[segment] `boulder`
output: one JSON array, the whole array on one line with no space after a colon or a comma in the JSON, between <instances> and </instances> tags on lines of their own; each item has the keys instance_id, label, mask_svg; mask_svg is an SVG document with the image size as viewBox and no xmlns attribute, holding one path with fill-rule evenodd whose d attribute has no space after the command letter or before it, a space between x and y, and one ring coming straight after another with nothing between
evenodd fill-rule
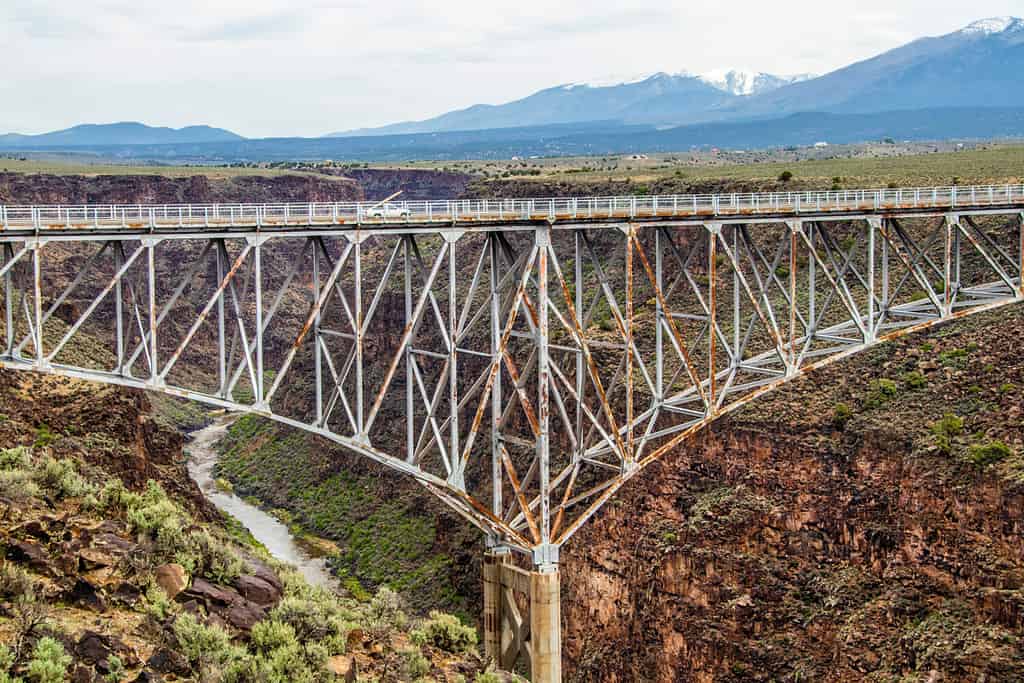
<instances>
[{"instance_id":1,"label":"boulder","mask_svg":"<svg viewBox=\"0 0 1024 683\"><path fill-rule=\"evenodd\" d=\"M183 591L188 587L188 577L184 569L181 565L174 563L163 565L157 568L155 574L156 583L162 588L169 598L173 600Z\"/></svg>"},{"instance_id":2,"label":"boulder","mask_svg":"<svg viewBox=\"0 0 1024 683\"><path fill-rule=\"evenodd\" d=\"M165 648L161 648L156 650L146 663L147 668L159 673L184 675L190 673L190 666L188 660L181 654L175 651Z\"/></svg>"},{"instance_id":3,"label":"boulder","mask_svg":"<svg viewBox=\"0 0 1024 683\"><path fill-rule=\"evenodd\" d=\"M265 614L263 609L255 603L246 600L242 600L233 604L226 609L217 611L229 624L239 630L249 632L255 624L264 618Z\"/></svg>"},{"instance_id":4,"label":"boulder","mask_svg":"<svg viewBox=\"0 0 1024 683\"><path fill-rule=\"evenodd\" d=\"M119 657L124 665L131 667L138 663L137 658L128 646L117 637L88 630L82 634L74 648L78 660L87 664L94 665L102 672L109 672L109 667L108 663L110 656L115 655Z\"/></svg>"},{"instance_id":5,"label":"boulder","mask_svg":"<svg viewBox=\"0 0 1024 683\"><path fill-rule=\"evenodd\" d=\"M181 593L183 597L196 599L206 604L208 608L212 605L229 605L239 599L240 595L234 589L217 586L201 578L195 578L192 583L191 587Z\"/></svg>"},{"instance_id":6,"label":"boulder","mask_svg":"<svg viewBox=\"0 0 1024 683\"><path fill-rule=\"evenodd\" d=\"M263 578L255 575L242 575L235 581L234 586L244 598L257 604L265 606L269 605L273 605L280 601L282 594L280 587L275 586Z\"/></svg>"},{"instance_id":7,"label":"boulder","mask_svg":"<svg viewBox=\"0 0 1024 683\"><path fill-rule=\"evenodd\" d=\"M40 544L25 540L13 540L8 542L6 557L16 563L25 564L42 573L53 575L49 553Z\"/></svg>"},{"instance_id":8,"label":"boulder","mask_svg":"<svg viewBox=\"0 0 1024 683\"><path fill-rule=\"evenodd\" d=\"M249 560L248 565L249 573L254 576L266 582L275 588L280 592L283 591L283 585L280 579L271 568L264 564L254 560Z\"/></svg>"},{"instance_id":9,"label":"boulder","mask_svg":"<svg viewBox=\"0 0 1024 683\"><path fill-rule=\"evenodd\" d=\"M118 559L102 549L93 547L87 547L78 551L78 555L81 561L81 566L85 569L90 570L105 567L112 567L117 564Z\"/></svg>"}]
</instances>

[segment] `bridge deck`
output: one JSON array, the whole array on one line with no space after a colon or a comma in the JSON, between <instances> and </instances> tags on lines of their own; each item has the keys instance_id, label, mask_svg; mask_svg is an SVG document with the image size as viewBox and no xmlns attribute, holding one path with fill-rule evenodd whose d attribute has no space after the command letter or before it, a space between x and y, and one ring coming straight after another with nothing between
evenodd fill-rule
<instances>
[{"instance_id":1,"label":"bridge deck","mask_svg":"<svg viewBox=\"0 0 1024 683\"><path fill-rule=\"evenodd\" d=\"M493 199L395 202L382 206L368 202L268 204L84 205L70 206L0 206L0 227L5 232L171 232L201 229L239 229L342 228L385 229L459 227L468 228L548 222L582 225L627 221L648 222L730 220L746 219L773 220L853 215L1024 208L1024 185L979 186L802 192L527 199Z\"/></svg>"}]
</instances>

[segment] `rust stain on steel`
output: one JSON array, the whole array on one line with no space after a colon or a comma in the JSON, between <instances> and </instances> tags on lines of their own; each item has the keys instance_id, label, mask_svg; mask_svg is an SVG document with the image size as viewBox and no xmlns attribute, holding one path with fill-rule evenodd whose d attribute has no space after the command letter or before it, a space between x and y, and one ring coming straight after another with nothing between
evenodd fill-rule
<instances>
[{"instance_id":1,"label":"rust stain on steel","mask_svg":"<svg viewBox=\"0 0 1024 683\"><path fill-rule=\"evenodd\" d=\"M636 251L640 258L651 285L654 290L662 309L666 314L664 318L677 345L690 378L704 403L706 410L711 405L703 386L693 366L690 354L673 319L673 309L668 306L660 287L658 287L656 277L645 252L638 240L634 240L636 244Z\"/></svg>"},{"instance_id":2,"label":"rust stain on steel","mask_svg":"<svg viewBox=\"0 0 1024 683\"><path fill-rule=\"evenodd\" d=\"M424 286L424 290L413 312L412 320L408 321L404 327L401 337L401 341L385 375L379 391L372 406L369 414L371 418L375 416L383 403L384 399L399 365L405 356L404 352L407 346L411 341L411 336L427 302L429 293L450 244L445 240L435 258L435 262L431 272Z\"/></svg>"},{"instance_id":3,"label":"rust stain on steel","mask_svg":"<svg viewBox=\"0 0 1024 683\"><path fill-rule=\"evenodd\" d=\"M499 447L501 455L501 460L504 468L515 493L517 501L521 509L535 543L541 543L541 534L532 513L528 502L522 489L520 481L507 449L502 443ZM500 482L495 482L494 485L500 485Z\"/></svg>"},{"instance_id":4,"label":"rust stain on steel","mask_svg":"<svg viewBox=\"0 0 1024 683\"><path fill-rule=\"evenodd\" d=\"M531 427L531 430L535 438L540 436L540 426L536 413L530 400L520 383L520 374L514 360L509 352L506 349L502 354L508 372L513 381L515 389Z\"/></svg>"},{"instance_id":5,"label":"rust stain on steel","mask_svg":"<svg viewBox=\"0 0 1024 683\"><path fill-rule=\"evenodd\" d=\"M507 322L498 346L495 352L497 355L492 359L486 382L482 390L482 396L475 414L461 459L463 464L468 462L470 452L482 422L485 409L491 398L491 390L502 365L515 324L517 320L520 305L525 295L530 273L536 256L531 253L531 257L525 265L523 275L517 288ZM498 411L500 406L493 406L492 410Z\"/></svg>"},{"instance_id":6,"label":"rust stain on steel","mask_svg":"<svg viewBox=\"0 0 1024 683\"><path fill-rule=\"evenodd\" d=\"M610 431L614 437L624 461L631 456L627 452L625 444L622 440L619 428L599 374L597 367L583 331L572 299L572 295L556 260L554 263L556 272L571 319L572 326L585 359L591 379L595 387L601 407L609 423Z\"/></svg>"},{"instance_id":7,"label":"rust stain on steel","mask_svg":"<svg viewBox=\"0 0 1024 683\"><path fill-rule=\"evenodd\" d=\"M556 538L564 520L565 510L576 480L580 467L577 462L573 467L573 471L567 484L560 504L557 511L550 533L552 537Z\"/></svg>"}]
</instances>

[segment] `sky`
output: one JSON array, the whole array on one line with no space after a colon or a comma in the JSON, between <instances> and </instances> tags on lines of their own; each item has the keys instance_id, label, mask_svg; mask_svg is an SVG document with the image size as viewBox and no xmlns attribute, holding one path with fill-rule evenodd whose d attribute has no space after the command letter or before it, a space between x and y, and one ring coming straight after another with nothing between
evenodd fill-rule
<instances>
[{"instance_id":1,"label":"sky","mask_svg":"<svg viewBox=\"0 0 1024 683\"><path fill-rule=\"evenodd\" d=\"M557 84L658 71L699 73L727 67L750 68L775 74L824 73L924 36L945 34L983 17L1024 14L1019 0L994 0L976 4L941 0L859 0L840 15L818 0L713 3L676 0L520 0L510 3L463 0L245 0L4 0L0 5L0 43L5 47L0 69L0 132L40 133L83 123L134 121L177 127L202 123L227 128L248 137L309 136L428 117L474 104L507 102Z\"/></svg>"}]
</instances>

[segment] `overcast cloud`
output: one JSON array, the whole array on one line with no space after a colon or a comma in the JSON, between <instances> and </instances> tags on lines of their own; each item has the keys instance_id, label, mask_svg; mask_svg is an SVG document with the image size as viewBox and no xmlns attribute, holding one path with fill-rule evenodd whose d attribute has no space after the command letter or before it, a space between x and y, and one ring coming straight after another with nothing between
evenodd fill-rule
<instances>
[{"instance_id":1,"label":"overcast cloud","mask_svg":"<svg viewBox=\"0 0 1024 683\"><path fill-rule=\"evenodd\" d=\"M753 68L774 73L823 73L920 37L947 33L982 17L1024 13L1018 0L974 4L941 0L861 0L840 14L818 0L800 0L786 4L759 2L706 3L636 0L627 4L590 0L518 0L512 4L472 1L254 0L4 0L0 7L0 40L4 46L0 100L0 131L38 133L82 123L139 120L154 125L181 126L202 123L224 127L248 136L322 135L328 132L423 118L473 104L505 102L560 83L656 71L704 71L725 67Z\"/></svg>"}]
</instances>

